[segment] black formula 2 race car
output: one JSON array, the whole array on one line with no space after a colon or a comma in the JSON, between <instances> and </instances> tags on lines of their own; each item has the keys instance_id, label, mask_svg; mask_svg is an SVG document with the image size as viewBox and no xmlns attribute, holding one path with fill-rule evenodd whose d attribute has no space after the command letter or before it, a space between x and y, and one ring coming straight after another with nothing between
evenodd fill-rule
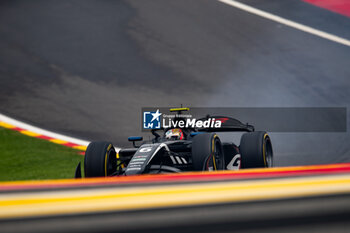
<instances>
[{"instance_id":1,"label":"black formula 2 race car","mask_svg":"<svg viewBox=\"0 0 350 233\"><path fill-rule=\"evenodd\" d=\"M266 132L262 131L254 131L254 127L248 124L244 124L238 120L233 118L222 116L208 116L202 120L211 118L221 122L221 128L215 128L212 127L202 128L191 127L187 128L177 128L171 127L164 129L163 128L151 131L154 137L151 141L143 141L142 137L130 137L127 139L133 143L133 148L123 148L116 151L112 143L104 141L92 142L89 144L85 153L84 166L84 173L85 177L93 177L124 176L146 174L173 173L189 171L206 171L229 170L235 170L247 168L261 168L273 166L273 152L270 138ZM230 142L221 142L220 137L214 132L238 132L240 131L245 132L240 139L240 145ZM78 178L82 177L80 162L76 168L75 177ZM179 113L189 109L185 108L170 109ZM175 122L183 121L183 118L174 118Z\"/></svg>"}]
</instances>

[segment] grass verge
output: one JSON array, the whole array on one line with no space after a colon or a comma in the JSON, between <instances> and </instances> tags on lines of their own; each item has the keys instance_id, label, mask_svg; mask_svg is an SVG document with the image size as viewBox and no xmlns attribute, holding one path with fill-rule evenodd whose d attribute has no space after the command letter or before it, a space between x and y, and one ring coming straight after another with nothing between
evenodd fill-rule
<instances>
[{"instance_id":1,"label":"grass verge","mask_svg":"<svg viewBox=\"0 0 350 233\"><path fill-rule=\"evenodd\" d=\"M21 134L21 133L0 127L0 181L29 180L51 179L72 178L74 177L75 167L79 162L83 162L84 157L78 153L79 151L74 149L36 138L31 137Z\"/></svg>"}]
</instances>

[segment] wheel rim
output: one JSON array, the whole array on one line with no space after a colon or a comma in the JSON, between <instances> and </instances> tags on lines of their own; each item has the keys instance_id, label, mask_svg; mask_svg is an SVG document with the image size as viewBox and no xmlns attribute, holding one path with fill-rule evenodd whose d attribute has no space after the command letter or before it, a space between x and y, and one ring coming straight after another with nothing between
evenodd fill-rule
<instances>
[{"instance_id":1,"label":"wheel rim","mask_svg":"<svg viewBox=\"0 0 350 233\"><path fill-rule=\"evenodd\" d=\"M108 176L114 174L116 170L117 164L116 165L116 160L115 151L111 149L107 152L108 154L107 159L107 163L106 170L107 168L106 175Z\"/></svg>"},{"instance_id":2,"label":"wheel rim","mask_svg":"<svg viewBox=\"0 0 350 233\"><path fill-rule=\"evenodd\" d=\"M222 150L220 144L221 143L217 140L215 141L215 145L214 156L217 170L222 170L223 168L223 163L224 163L223 159L223 155Z\"/></svg>"},{"instance_id":3,"label":"wheel rim","mask_svg":"<svg viewBox=\"0 0 350 233\"><path fill-rule=\"evenodd\" d=\"M266 163L266 167L272 167L273 165L273 156L271 143L269 138L266 138L265 143L265 155Z\"/></svg>"}]
</instances>

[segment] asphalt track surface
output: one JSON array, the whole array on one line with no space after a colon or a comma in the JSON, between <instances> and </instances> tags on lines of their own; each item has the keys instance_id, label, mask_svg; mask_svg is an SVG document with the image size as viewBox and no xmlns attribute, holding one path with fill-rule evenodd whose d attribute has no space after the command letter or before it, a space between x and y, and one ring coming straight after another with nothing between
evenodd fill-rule
<instances>
[{"instance_id":1,"label":"asphalt track surface","mask_svg":"<svg viewBox=\"0 0 350 233\"><path fill-rule=\"evenodd\" d=\"M143 106L177 106L181 104L191 106L258 107L307 107L332 106L349 107L350 48L262 18L218 2L209 0L195 1L66 1L4 1L0 1L0 112L40 127L68 135L90 140L109 139L119 146L128 145L125 137L139 133L140 111ZM100 226L107 232L122 230L115 223L133 227L137 226L131 218L140 220L147 216L153 219L168 218L171 224L157 227L143 225L144 231L202 232L347 232L349 228L349 195L335 195L310 199L306 198L235 204L222 206L199 206L190 210L180 207L170 210L154 210L150 212L110 213L103 215L81 216L53 219L44 218L27 221L1 222L2 229L21 231L47 232L46 225L53 231L66 231L85 225L84 232L100 232ZM276 164L281 166L345 162L350 161L350 133L272 133ZM274 1L270 0L250 0L244 2L261 9L350 40L350 19L297 0ZM203 220L189 225L188 218ZM134 228L124 230L140 230Z\"/></svg>"},{"instance_id":2,"label":"asphalt track surface","mask_svg":"<svg viewBox=\"0 0 350 233\"><path fill-rule=\"evenodd\" d=\"M236 107L311 107L326 106L349 107L350 48L251 14L216 1L66 1L10 1L0 2L0 112L40 127L68 135L90 140L110 140L118 146L129 146L126 137L140 133L140 112L142 106L213 106ZM276 165L321 164L350 161L349 133L272 133ZM350 38L350 22L348 18L297 0L275 1L270 0L258 1L250 0L245 2L260 9L333 34L348 39Z\"/></svg>"}]
</instances>

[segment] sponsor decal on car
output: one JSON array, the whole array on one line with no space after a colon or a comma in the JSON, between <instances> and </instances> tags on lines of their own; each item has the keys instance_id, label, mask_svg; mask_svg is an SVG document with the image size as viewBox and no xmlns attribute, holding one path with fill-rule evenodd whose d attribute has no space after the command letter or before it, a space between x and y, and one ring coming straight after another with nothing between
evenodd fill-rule
<instances>
[{"instance_id":1,"label":"sponsor decal on car","mask_svg":"<svg viewBox=\"0 0 350 233\"><path fill-rule=\"evenodd\" d=\"M144 147L146 148L141 148L139 151L139 152L144 153L149 152L153 149L150 147Z\"/></svg>"},{"instance_id":2,"label":"sponsor decal on car","mask_svg":"<svg viewBox=\"0 0 350 233\"><path fill-rule=\"evenodd\" d=\"M133 158L132 161L144 161L148 158L146 157L144 158Z\"/></svg>"}]
</instances>

